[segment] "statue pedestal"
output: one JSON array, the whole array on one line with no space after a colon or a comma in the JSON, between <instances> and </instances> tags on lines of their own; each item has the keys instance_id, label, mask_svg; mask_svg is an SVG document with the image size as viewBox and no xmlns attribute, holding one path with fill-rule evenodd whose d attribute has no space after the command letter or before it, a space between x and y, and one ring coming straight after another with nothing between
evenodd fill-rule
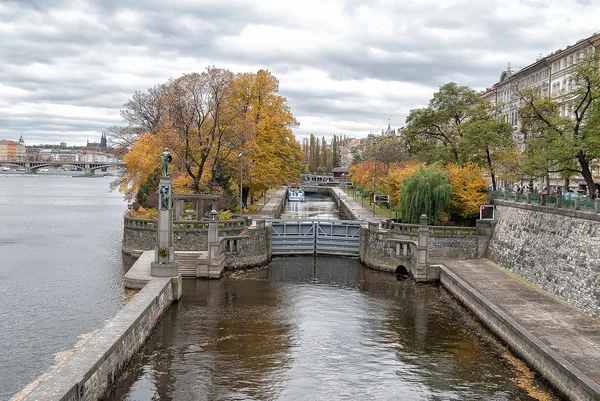
<instances>
[{"instance_id":1,"label":"statue pedestal","mask_svg":"<svg viewBox=\"0 0 600 401\"><path fill-rule=\"evenodd\" d=\"M159 188L159 193L158 206L159 204L158 219L157 238L155 248L155 255L154 262L151 263L151 275L161 277L170 277L178 275L178 265L174 260L173 231L172 189L171 181L169 177L164 177L160 179Z\"/></svg>"}]
</instances>

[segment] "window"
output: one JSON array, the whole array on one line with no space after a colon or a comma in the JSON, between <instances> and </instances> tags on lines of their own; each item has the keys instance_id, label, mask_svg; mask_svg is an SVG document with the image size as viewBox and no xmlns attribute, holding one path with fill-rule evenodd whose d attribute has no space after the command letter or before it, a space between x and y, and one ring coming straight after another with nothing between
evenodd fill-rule
<instances>
[{"instance_id":1,"label":"window","mask_svg":"<svg viewBox=\"0 0 600 401\"><path fill-rule=\"evenodd\" d=\"M573 64L573 56L572 54L569 58L569 66L572 66Z\"/></svg>"}]
</instances>

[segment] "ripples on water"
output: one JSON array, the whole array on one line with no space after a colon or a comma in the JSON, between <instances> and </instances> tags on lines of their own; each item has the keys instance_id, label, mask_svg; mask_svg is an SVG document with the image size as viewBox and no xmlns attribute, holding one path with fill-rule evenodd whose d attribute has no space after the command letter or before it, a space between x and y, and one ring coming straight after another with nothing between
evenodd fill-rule
<instances>
[{"instance_id":1,"label":"ripples on water","mask_svg":"<svg viewBox=\"0 0 600 401\"><path fill-rule=\"evenodd\" d=\"M184 280L184 297L168 311L141 352L121 379L110 400L344 400L531 400L526 391L514 385L519 373L501 356L505 351L453 299L437 286L417 284L410 280L398 281L391 275L362 268L357 260L325 257L278 258L267 268L230 274L219 281ZM547 400L556 399L546 391ZM534 387L544 386L536 381Z\"/></svg>"},{"instance_id":2,"label":"ripples on water","mask_svg":"<svg viewBox=\"0 0 600 401\"><path fill-rule=\"evenodd\" d=\"M110 178L74 178L61 176L0 175L0 301L0 400L5 400L46 371L63 352L73 348L79 337L101 327L105 321L114 315L123 302L122 278L124 273L121 245L123 228L122 216L126 206L121 194L109 191Z\"/></svg>"}]
</instances>

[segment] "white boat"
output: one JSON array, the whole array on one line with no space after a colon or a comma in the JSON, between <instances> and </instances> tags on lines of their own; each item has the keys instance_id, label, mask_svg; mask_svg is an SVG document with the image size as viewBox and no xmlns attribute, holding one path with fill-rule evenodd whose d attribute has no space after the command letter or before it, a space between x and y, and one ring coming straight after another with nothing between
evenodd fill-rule
<instances>
[{"instance_id":1,"label":"white boat","mask_svg":"<svg viewBox=\"0 0 600 401\"><path fill-rule=\"evenodd\" d=\"M288 201L293 202L304 202L305 200L305 196L304 192L301 187L297 186L292 185L288 187L287 196Z\"/></svg>"}]
</instances>

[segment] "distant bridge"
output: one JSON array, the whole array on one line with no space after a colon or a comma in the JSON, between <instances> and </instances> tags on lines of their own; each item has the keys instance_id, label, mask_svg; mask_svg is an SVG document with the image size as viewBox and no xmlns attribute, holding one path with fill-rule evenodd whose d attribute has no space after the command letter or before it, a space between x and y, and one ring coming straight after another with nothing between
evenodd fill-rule
<instances>
[{"instance_id":1,"label":"distant bridge","mask_svg":"<svg viewBox=\"0 0 600 401\"><path fill-rule=\"evenodd\" d=\"M47 167L74 167L77 169L85 172L85 176L93 176L96 170L101 170L106 171L106 169L114 167L121 168L126 166L123 162L88 162L72 161L68 162L64 161L28 161L6 160L0 160L0 166L12 166L25 168L25 173L36 173L39 169Z\"/></svg>"}]
</instances>

